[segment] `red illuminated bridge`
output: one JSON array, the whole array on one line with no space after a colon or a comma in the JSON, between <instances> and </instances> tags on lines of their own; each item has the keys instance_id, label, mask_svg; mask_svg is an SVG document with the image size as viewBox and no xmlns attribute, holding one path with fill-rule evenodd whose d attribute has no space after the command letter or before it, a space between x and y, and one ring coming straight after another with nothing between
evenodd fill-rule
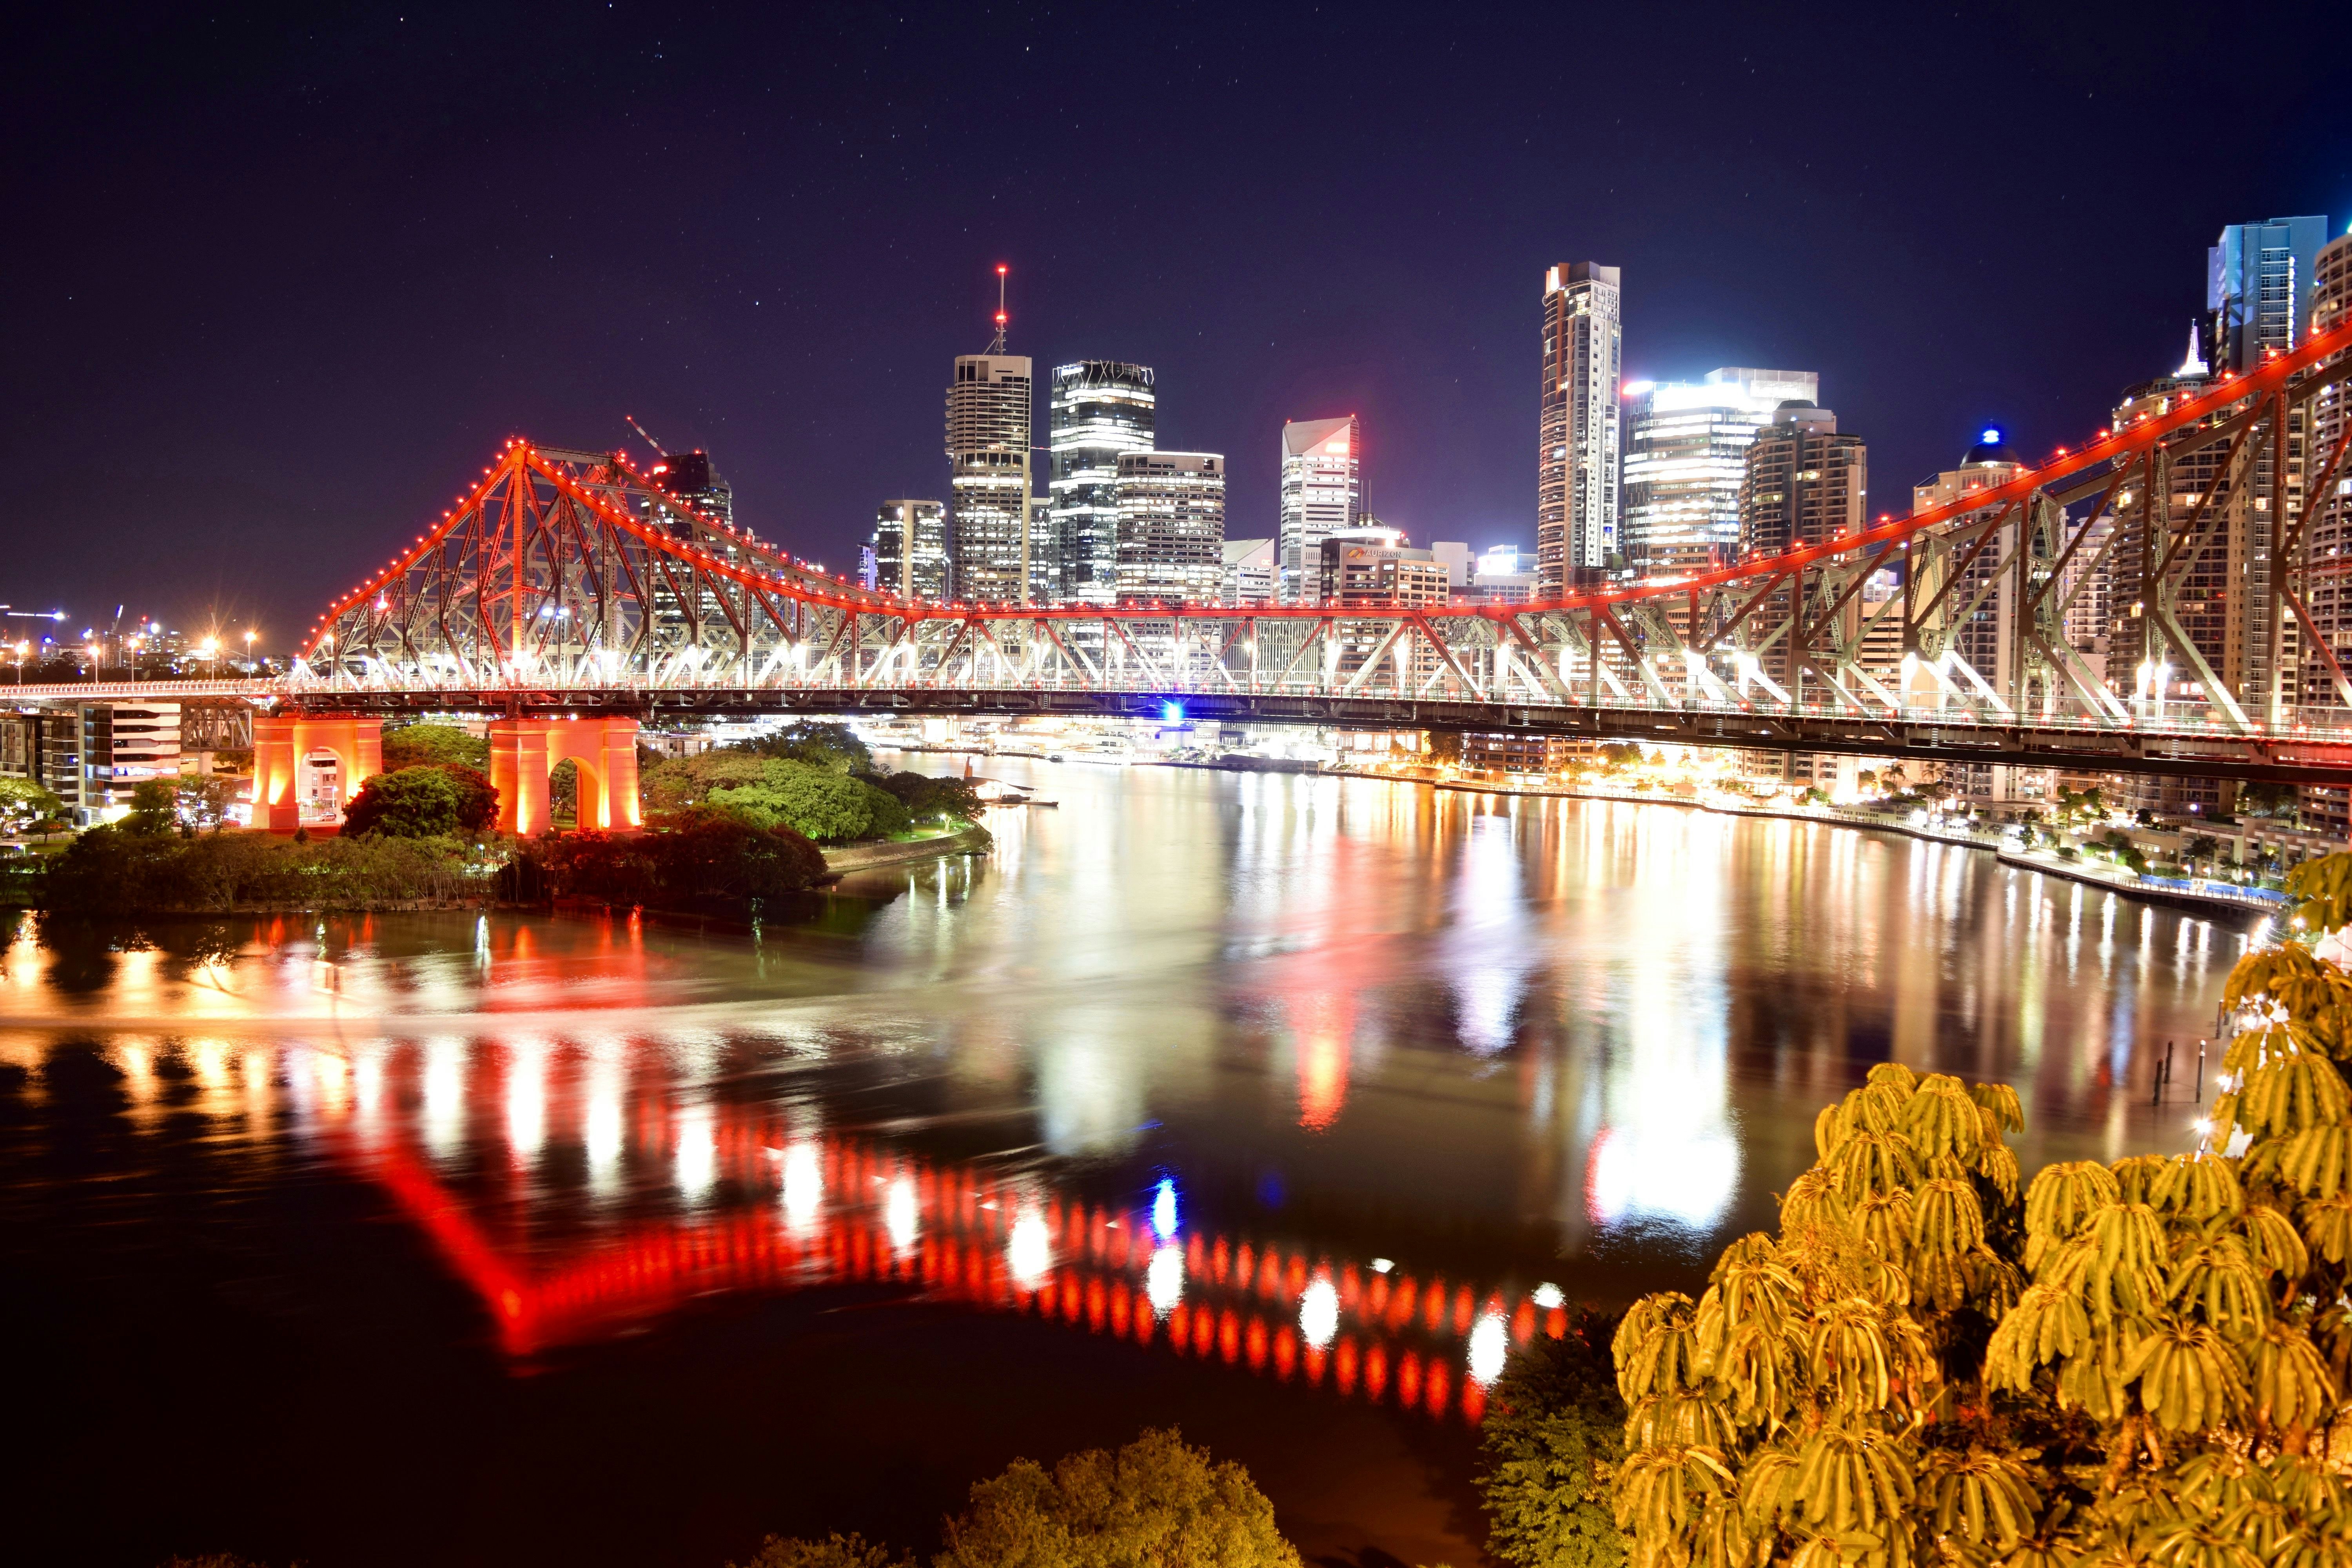
<instances>
[{"instance_id":1,"label":"red illuminated bridge","mask_svg":"<svg viewBox=\"0 0 2352 1568\"><path fill-rule=\"evenodd\" d=\"M350 753L345 777L364 776L373 719L435 710L499 713L494 754L522 831L542 824L546 767L576 756L590 789L583 821L634 822L634 726L661 714L1161 715L1173 701L1192 720L1545 732L1652 742L2352 785L2352 683L2312 610L2315 596L2332 612L2347 433L2340 385L2352 373L2352 324L2240 376L2223 376L1960 501L1697 575L1616 584L1532 605L1275 607L1163 604L1046 608L908 602L825 576L661 492L621 457L509 442L441 517L325 612L283 680L27 688L26 698L245 697L268 709L255 735L265 777L314 744ZM2109 658L2137 679L2113 691L2064 635L2069 611L2099 574L2112 583L2130 643ZM2208 662L2222 621L2250 653L2234 674Z\"/></svg>"}]
</instances>

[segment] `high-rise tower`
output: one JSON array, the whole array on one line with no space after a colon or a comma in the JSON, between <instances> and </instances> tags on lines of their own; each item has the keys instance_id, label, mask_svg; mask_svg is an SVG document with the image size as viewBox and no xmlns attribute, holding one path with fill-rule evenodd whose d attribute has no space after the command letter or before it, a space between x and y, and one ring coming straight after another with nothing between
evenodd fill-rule
<instances>
[{"instance_id":1,"label":"high-rise tower","mask_svg":"<svg viewBox=\"0 0 2352 1568\"><path fill-rule=\"evenodd\" d=\"M1315 603L1318 595L1320 550L1324 538L1333 531L1358 527L1363 516L1360 423L1354 415L1338 418L1286 423L1281 435L1281 483L1277 548L1277 593L1283 604Z\"/></svg>"},{"instance_id":2,"label":"high-rise tower","mask_svg":"<svg viewBox=\"0 0 2352 1568\"><path fill-rule=\"evenodd\" d=\"M2307 337L2317 254L2326 238L2325 216L2304 216L2226 226L2208 253L2207 308L2210 314L2205 358L2210 369L2246 372L2256 368L2268 352L2285 353Z\"/></svg>"},{"instance_id":3,"label":"high-rise tower","mask_svg":"<svg viewBox=\"0 0 2352 1568\"><path fill-rule=\"evenodd\" d=\"M1155 393L1150 366L1089 359L1054 370L1049 405L1051 560L1036 573L1051 598L1106 605L1115 602L1121 591L1118 485L1122 454L1151 450L1155 437Z\"/></svg>"},{"instance_id":4,"label":"high-rise tower","mask_svg":"<svg viewBox=\"0 0 2352 1568\"><path fill-rule=\"evenodd\" d=\"M1552 267L1546 274L1543 316L1538 545L1539 590L1546 598L1559 595L1572 582L1593 579L1624 564L1618 527L1622 331L1619 268L1584 262Z\"/></svg>"},{"instance_id":5,"label":"high-rise tower","mask_svg":"<svg viewBox=\"0 0 2352 1568\"><path fill-rule=\"evenodd\" d=\"M946 400L946 451L950 462L950 526L955 590L959 600L976 603L1026 603L1032 598L1031 447L1033 423L1032 360L1004 353L1007 316L1002 293L1007 268L999 266L1000 308L995 317L996 335L987 353L957 356Z\"/></svg>"}]
</instances>

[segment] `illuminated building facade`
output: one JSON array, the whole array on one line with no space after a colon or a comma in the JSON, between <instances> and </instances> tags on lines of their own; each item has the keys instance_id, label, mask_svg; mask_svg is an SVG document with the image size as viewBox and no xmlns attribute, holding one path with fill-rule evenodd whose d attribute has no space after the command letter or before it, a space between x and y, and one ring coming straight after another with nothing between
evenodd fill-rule
<instances>
[{"instance_id":1,"label":"illuminated building facade","mask_svg":"<svg viewBox=\"0 0 2352 1568\"><path fill-rule=\"evenodd\" d=\"M950 595L950 575L945 509L938 500L906 499L883 501L878 508L870 546L875 569L872 588L912 599L943 601Z\"/></svg>"},{"instance_id":2,"label":"illuminated building facade","mask_svg":"<svg viewBox=\"0 0 2352 1568\"><path fill-rule=\"evenodd\" d=\"M1774 411L1773 421L1759 429L1746 454L1739 496L1739 550L1746 554L1769 554L1859 533L1865 522L1867 503L1867 448L1860 437L1838 432L1835 414L1802 400L1789 400ZM1788 638L1760 651L1757 668L1786 688L1801 679ZM1842 612L1841 632L1850 634L1858 628L1859 607L1850 602ZM1790 590L1782 587L1766 604L1786 605Z\"/></svg>"},{"instance_id":3,"label":"illuminated building facade","mask_svg":"<svg viewBox=\"0 0 2352 1568\"><path fill-rule=\"evenodd\" d=\"M1226 468L1222 454L1130 450L1118 457L1115 490L1118 597L1213 604L1222 596Z\"/></svg>"},{"instance_id":4,"label":"illuminated building facade","mask_svg":"<svg viewBox=\"0 0 2352 1568\"><path fill-rule=\"evenodd\" d=\"M1360 428L1355 416L1338 418L1286 423L1281 434L1281 484L1277 546L1277 595L1284 604L1317 603L1322 543L1332 531L1359 527L1363 519L1363 490L1360 465Z\"/></svg>"},{"instance_id":5,"label":"illuminated building facade","mask_svg":"<svg viewBox=\"0 0 2352 1568\"><path fill-rule=\"evenodd\" d=\"M1321 541L1317 603L1351 607L1423 606L1445 604L1449 594L1445 565L1428 550L1409 548L1402 531L1369 522L1363 527L1334 532Z\"/></svg>"},{"instance_id":6,"label":"illuminated building facade","mask_svg":"<svg viewBox=\"0 0 2352 1568\"><path fill-rule=\"evenodd\" d=\"M1619 534L1621 323L1620 270L1616 268L1583 262L1552 267L1547 271L1544 289L1537 543L1539 588L1546 597L1558 596L1572 583L1594 580L1624 563Z\"/></svg>"},{"instance_id":7,"label":"illuminated building facade","mask_svg":"<svg viewBox=\"0 0 2352 1568\"><path fill-rule=\"evenodd\" d=\"M973 603L1028 603L1033 597L1031 442L1033 425L1032 361L1026 356L993 353L958 356L946 400L946 451L950 462L950 532L954 593L959 601Z\"/></svg>"},{"instance_id":8,"label":"illuminated building facade","mask_svg":"<svg viewBox=\"0 0 2352 1568\"><path fill-rule=\"evenodd\" d=\"M731 486L715 468L708 453L698 449L688 452L665 454L650 471L650 476L662 491L688 504L705 517L731 528L733 524L733 494Z\"/></svg>"},{"instance_id":9,"label":"illuminated building facade","mask_svg":"<svg viewBox=\"0 0 2352 1568\"><path fill-rule=\"evenodd\" d=\"M1726 366L1697 381L1630 384L1624 389L1628 418L1622 489L1624 553L1635 576L1681 575L1702 572L1729 560L1740 546L1741 493L1748 451L1784 403L1817 401L1819 376L1814 373Z\"/></svg>"},{"instance_id":10,"label":"illuminated building facade","mask_svg":"<svg viewBox=\"0 0 2352 1568\"><path fill-rule=\"evenodd\" d=\"M2208 253L2206 360L2209 365L2242 373L2256 368L2267 354L2287 351L2308 337L2318 252L2326 239L2325 216L2304 216L2226 226Z\"/></svg>"},{"instance_id":11,"label":"illuminated building facade","mask_svg":"<svg viewBox=\"0 0 2352 1568\"><path fill-rule=\"evenodd\" d=\"M2314 623L2340 665L2352 670L2352 597L2341 571L2352 568L2352 451L2348 451L2322 493L2310 496L2305 533L2308 563L2345 563L2326 574L2308 573L2305 590ZM2324 245L2315 257L2309 328L2314 332L2332 331L2352 319L2352 232ZM2317 468L2341 448L2352 419L2352 384L2339 382L2316 393L2308 406L2312 434L2306 463L2311 482L2318 482ZM2352 836L2352 802L2344 789L2316 788L2304 791L2304 821L2340 840ZM2336 687L2333 669L2315 649L2302 662L2300 702L2339 707L2343 700Z\"/></svg>"},{"instance_id":12,"label":"illuminated building facade","mask_svg":"<svg viewBox=\"0 0 2352 1568\"><path fill-rule=\"evenodd\" d=\"M1122 593L1123 554L1118 492L1122 456L1154 447L1156 399L1150 366L1089 359L1055 369L1049 397L1050 500L1046 536L1052 542L1047 559L1036 562L1034 574L1042 599L1109 605Z\"/></svg>"},{"instance_id":13,"label":"illuminated building facade","mask_svg":"<svg viewBox=\"0 0 2352 1568\"><path fill-rule=\"evenodd\" d=\"M1276 558L1275 539L1226 540L1223 546L1223 572L1219 602L1228 606L1256 606L1275 604L1276 595Z\"/></svg>"}]
</instances>

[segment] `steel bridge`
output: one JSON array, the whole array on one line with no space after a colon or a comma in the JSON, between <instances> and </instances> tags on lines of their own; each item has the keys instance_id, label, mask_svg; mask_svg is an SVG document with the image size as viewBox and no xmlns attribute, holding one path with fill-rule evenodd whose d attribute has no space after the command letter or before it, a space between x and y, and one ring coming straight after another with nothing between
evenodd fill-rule
<instances>
[{"instance_id":1,"label":"steel bridge","mask_svg":"<svg viewBox=\"0 0 2352 1568\"><path fill-rule=\"evenodd\" d=\"M2352 681L2311 606L2352 563L2341 554L2352 323L2247 373L2190 384L2076 447L1949 503L1691 575L1598 586L1539 603L1031 605L905 601L829 576L670 496L621 457L509 442L437 521L326 610L282 680L27 688L25 698L212 697L327 718L453 710L539 718L778 713L1120 714L1376 727L1528 731L1613 739L2352 785ZM2095 579L2115 584L2135 680L2115 690L2068 637L2068 617Z\"/></svg>"}]
</instances>

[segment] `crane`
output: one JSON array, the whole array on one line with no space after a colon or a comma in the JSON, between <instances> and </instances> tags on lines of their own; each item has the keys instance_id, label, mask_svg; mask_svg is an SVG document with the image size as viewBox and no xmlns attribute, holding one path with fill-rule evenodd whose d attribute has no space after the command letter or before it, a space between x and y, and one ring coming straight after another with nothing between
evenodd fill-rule
<instances>
[{"instance_id":1,"label":"crane","mask_svg":"<svg viewBox=\"0 0 2352 1568\"><path fill-rule=\"evenodd\" d=\"M637 435L648 444L658 457L666 459L668 455L663 446L644 428L633 416L624 414L625 420Z\"/></svg>"}]
</instances>

